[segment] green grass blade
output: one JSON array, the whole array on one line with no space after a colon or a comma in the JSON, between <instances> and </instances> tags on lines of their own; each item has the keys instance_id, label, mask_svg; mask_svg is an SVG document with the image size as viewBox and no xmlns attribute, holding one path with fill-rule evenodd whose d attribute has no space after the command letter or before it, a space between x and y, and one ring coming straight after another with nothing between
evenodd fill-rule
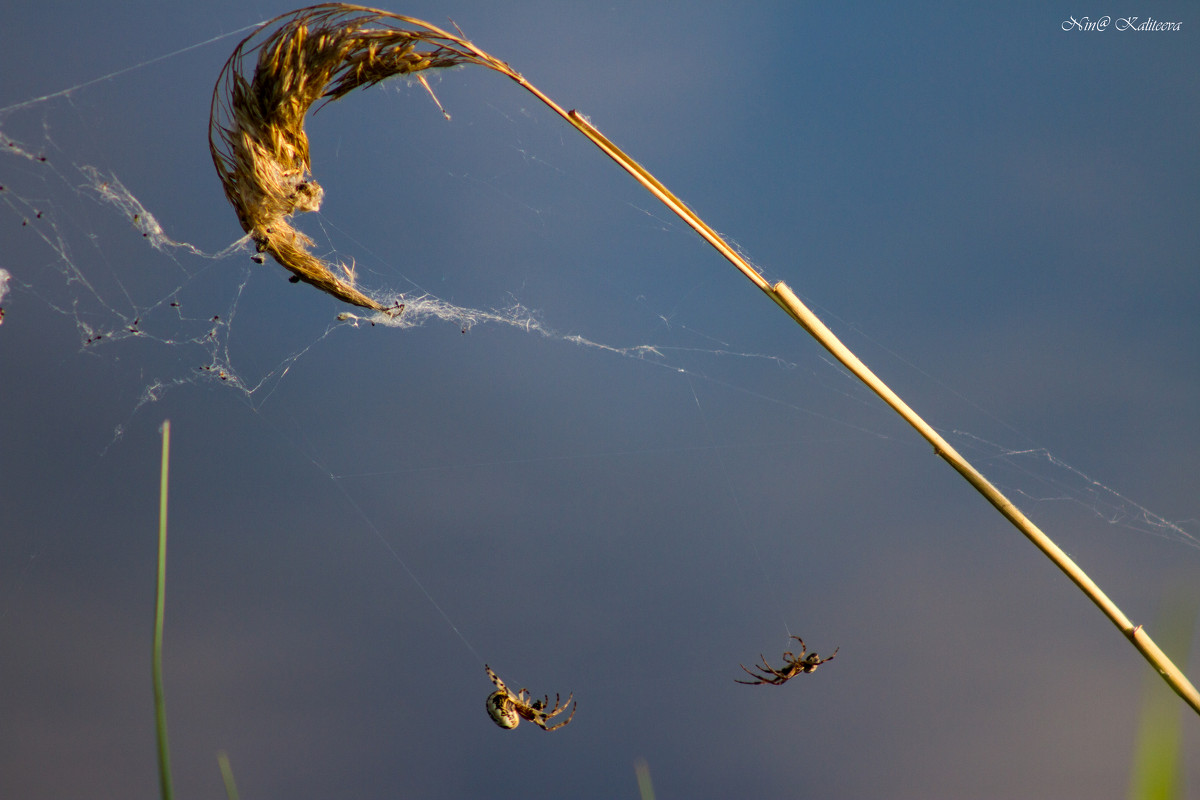
<instances>
[{"instance_id":1,"label":"green grass blade","mask_svg":"<svg viewBox=\"0 0 1200 800\"><path fill-rule=\"evenodd\" d=\"M654 800L655 797L649 770L648 764L644 759L638 758L635 762L635 771L641 800Z\"/></svg>"},{"instance_id":2,"label":"green grass blade","mask_svg":"<svg viewBox=\"0 0 1200 800\"><path fill-rule=\"evenodd\" d=\"M227 754L223 751L218 752L218 761L225 787L228 800L239 800L239 797L230 763Z\"/></svg>"},{"instance_id":3,"label":"green grass blade","mask_svg":"<svg viewBox=\"0 0 1200 800\"><path fill-rule=\"evenodd\" d=\"M170 424L166 419L161 426L162 436L161 478L160 485L160 513L152 665L161 798L165 800L172 800L173 795L171 775L162 669L162 648L165 602L168 488Z\"/></svg>"},{"instance_id":4,"label":"green grass blade","mask_svg":"<svg viewBox=\"0 0 1200 800\"><path fill-rule=\"evenodd\" d=\"M1178 706L1170 695L1163 691L1154 673L1147 673L1128 797L1132 800L1178 800L1183 797L1181 782L1181 721ZM1185 656L1181 668L1187 668L1187 652L1197 619L1197 603L1195 599L1185 599L1181 591L1167 594L1160 617L1164 645Z\"/></svg>"}]
</instances>

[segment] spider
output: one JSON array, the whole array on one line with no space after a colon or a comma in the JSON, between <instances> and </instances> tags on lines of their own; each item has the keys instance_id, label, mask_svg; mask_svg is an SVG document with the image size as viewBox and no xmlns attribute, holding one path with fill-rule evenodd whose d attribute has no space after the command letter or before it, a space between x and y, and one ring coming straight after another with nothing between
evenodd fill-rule
<instances>
[{"instance_id":1,"label":"spider","mask_svg":"<svg viewBox=\"0 0 1200 800\"><path fill-rule=\"evenodd\" d=\"M575 708L572 702L573 694L569 696L565 703L560 704L557 693L554 706L548 710L548 696L538 700L533 700L524 688L514 694L486 663L485 668L489 677L498 689L486 699L487 711L495 723L505 729L515 728L522 718L530 721L547 731L554 731L568 724L574 716ZM548 727L550 720L567 710L567 704L571 704L571 712L567 719L555 725Z\"/></svg>"},{"instance_id":2,"label":"spider","mask_svg":"<svg viewBox=\"0 0 1200 800\"><path fill-rule=\"evenodd\" d=\"M782 657L786 667L779 669L771 668L761 653L762 666L755 667L762 675L757 674L748 669L744 665L740 665L745 672L756 680L750 681L735 680L735 682L747 685L781 685L801 673L810 673L816 670L819 665L835 658L840 647L836 649L828 658L822 658L815 652L807 653L804 641L799 637L794 635L790 638L797 640L801 646L801 653L797 656L791 652L785 652Z\"/></svg>"}]
</instances>

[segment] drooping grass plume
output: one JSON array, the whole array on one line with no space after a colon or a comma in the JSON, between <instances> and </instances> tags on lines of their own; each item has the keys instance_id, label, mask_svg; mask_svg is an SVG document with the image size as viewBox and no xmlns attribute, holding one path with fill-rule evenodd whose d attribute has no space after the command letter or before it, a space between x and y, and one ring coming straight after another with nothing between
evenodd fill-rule
<instances>
[{"instance_id":1,"label":"drooping grass plume","mask_svg":"<svg viewBox=\"0 0 1200 800\"><path fill-rule=\"evenodd\" d=\"M418 20L344 4L325 4L283 15L240 42L227 62L215 87L210 117L210 150L227 197L237 211L239 222L261 253L267 253L301 280L356 306L398 314L399 307L387 307L356 288L353 269L343 264L331 265L310 253L312 240L289 223L293 213L319 210L324 192L312 175L304 118L316 101L334 102L352 91L395 76L418 75L421 71L469 63L486 63L464 40Z\"/></svg>"},{"instance_id":2,"label":"drooping grass plume","mask_svg":"<svg viewBox=\"0 0 1200 800\"><path fill-rule=\"evenodd\" d=\"M564 110L512 68L464 39L423 21L361 6L328 3L294 11L277 18L238 45L216 84L210 118L210 148L227 196L260 252L268 253L297 277L351 304L387 313L399 313L401 306L388 307L354 287L353 271L340 264L336 270L308 252L311 241L287 222L293 212L319 209L322 191L312 178L303 118L317 100L333 101L352 91L396 75L417 75L423 70L463 64L476 64L503 73L530 92L603 151L710 244L929 442L935 451L1046 556L1102 611L1183 700L1200 714L1200 693L1143 628L1130 620L1088 575L1060 548L859 359L782 281L772 284L678 197L574 110ZM247 74L243 61L254 58L254 69Z\"/></svg>"},{"instance_id":3,"label":"drooping grass plume","mask_svg":"<svg viewBox=\"0 0 1200 800\"><path fill-rule=\"evenodd\" d=\"M312 240L289 222L294 213L319 210L324 192L313 176L304 121L313 104L334 102L358 88L366 88L395 76L413 76L433 93L421 72L471 63L496 71L514 80L597 144L598 133L573 111L568 113L508 65L463 38L422 20L362 6L339 3L325 3L292 11L273 19L238 44L224 66L214 89L209 120L209 149L227 197L237 212L240 224L260 253L265 253L293 273L293 280L306 282L350 304L394 315L404 308L397 303L385 304L356 288L353 267L329 263L311 254Z\"/></svg>"},{"instance_id":4,"label":"drooping grass plume","mask_svg":"<svg viewBox=\"0 0 1200 800\"><path fill-rule=\"evenodd\" d=\"M210 111L209 148L226 195L237 212L240 224L258 248L294 274L292 279L311 284L347 303L393 315L403 311L400 304L385 305L356 287L353 268L341 263L333 265L311 254L312 240L290 223L293 213L319 210L324 192L313 176L304 119L314 104L334 102L356 89L369 87L394 76L415 76L433 94L421 72L471 63L497 71L517 82L608 153L602 136L579 113L565 111L508 65L461 37L422 20L356 5L327 3L296 10L272 19L236 46L216 82ZM682 216L680 203L660 184L652 191ZM710 230L703 236L720 249L722 240Z\"/></svg>"}]
</instances>

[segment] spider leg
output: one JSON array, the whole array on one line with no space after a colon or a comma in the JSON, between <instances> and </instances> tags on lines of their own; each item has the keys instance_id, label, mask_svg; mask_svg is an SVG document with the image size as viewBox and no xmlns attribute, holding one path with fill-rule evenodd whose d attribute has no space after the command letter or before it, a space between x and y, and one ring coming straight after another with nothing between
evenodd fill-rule
<instances>
[{"instance_id":1,"label":"spider leg","mask_svg":"<svg viewBox=\"0 0 1200 800\"><path fill-rule=\"evenodd\" d=\"M778 669L769 666L765 660L763 662L765 669L762 671L768 672L777 678L787 680L795 674L795 669L794 665L789 663L785 667Z\"/></svg>"},{"instance_id":2,"label":"spider leg","mask_svg":"<svg viewBox=\"0 0 1200 800\"><path fill-rule=\"evenodd\" d=\"M756 665L755 667L761 674L757 674L748 669L743 665L739 665L747 674L756 679L753 683L735 679L735 682L750 685L766 684L779 685L790 677L783 672L770 667L767 663L764 657L760 655L760 659L764 662L762 666Z\"/></svg>"},{"instance_id":3,"label":"spider leg","mask_svg":"<svg viewBox=\"0 0 1200 800\"><path fill-rule=\"evenodd\" d=\"M760 661L762 662L762 666L760 668L757 664L755 668L760 670L773 673L778 673L775 669L771 667L763 655L760 652Z\"/></svg>"},{"instance_id":4,"label":"spider leg","mask_svg":"<svg viewBox=\"0 0 1200 800\"><path fill-rule=\"evenodd\" d=\"M547 718L552 717L562 712L566 704L561 704L560 695L556 693L556 699L553 708L549 704L548 695L545 697L541 709L546 714ZM573 694L568 697L567 703L569 704L573 698Z\"/></svg>"},{"instance_id":5,"label":"spider leg","mask_svg":"<svg viewBox=\"0 0 1200 800\"><path fill-rule=\"evenodd\" d=\"M504 692L507 694L511 694L505 684L487 664L485 664L485 669L490 679L499 690Z\"/></svg>"},{"instance_id":6,"label":"spider leg","mask_svg":"<svg viewBox=\"0 0 1200 800\"><path fill-rule=\"evenodd\" d=\"M753 686L756 684L760 684L763 680L760 675L750 672L750 670L746 668L745 664L738 664L739 667L742 667L742 672L751 676L755 681L732 679L739 684L744 684L747 686Z\"/></svg>"},{"instance_id":7,"label":"spider leg","mask_svg":"<svg viewBox=\"0 0 1200 800\"><path fill-rule=\"evenodd\" d=\"M812 672L817 666L835 658L840 649L840 645L831 655L825 658L820 658L819 656L815 659L809 662L806 671ZM817 654L815 653L810 654L810 659Z\"/></svg>"},{"instance_id":8,"label":"spider leg","mask_svg":"<svg viewBox=\"0 0 1200 800\"><path fill-rule=\"evenodd\" d=\"M543 730L550 731L556 730L570 723L573 718L577 704L572 702L573 695L569 695L567 703L571 704L571 711L567 719L553 726L547 727L549 717L559 714L566 710L566 704L561 708L557 708L558 704L558 698L556 695L556 711L541 720L534 720Z\"/></svg>"},{"instance_id":9,"label":"spider leg","mask_svg":"<svg viewBox=\"0 0 1200 800\"><path fill-rule=\"evenodd\" d=\"M784 681L778 678L765 676L753 681L744 681L735 679L735 682L745 685L781 685Z\"/></svg>"}]
</instances>

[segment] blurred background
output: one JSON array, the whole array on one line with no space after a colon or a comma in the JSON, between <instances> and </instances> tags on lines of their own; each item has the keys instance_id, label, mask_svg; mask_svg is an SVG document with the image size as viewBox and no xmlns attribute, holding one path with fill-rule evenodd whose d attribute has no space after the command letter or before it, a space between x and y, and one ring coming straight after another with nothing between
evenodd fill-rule
<instances>
[{"instance_id":1,"label":"blurred background","mask_svg":"<svg viewBox=\"0 0 1200 800\"><path fill-rule=\"evenodd\" d=\"M713 251L566 124L501 75L470 67L429 76L449 123L420 86L393 81L327 106L308 120L314 175L327 191L322 211L296 218L324 257L355 263L363 288L437 300L522 323L434 321L400 329L336 318L350 308L231 247L242 235L206 147L211 90L230 52L255 26L294 7L281 2L15 2L0 25L0 265L8 274L0 338L0 796L152 796L157 787L150 667L161 421L173 422L165 675L177 796L223 796L215 753L227 751L243 797L637 797L634 763L644 758L659 797L1087 798L1125 794L1143 703L1170 691L1094 606L887 409ZM770 280L786 280L838 335L1075 558L1133 620L1155 633L1168 594L1197 603L1200 533L1200 269L1200 49L1193 6L1152 2L1132 11L1183 25L1181 31L1064 30L1064 22L1112 9L1057 3L993 7L929 4L507 3L417 1L385 9L460 29L567 108L577 108L743 250ZM505 733L485 716L486 661L511 685L579 701L572 725L549 735L528 724ZM776 666L793 633L834 662L780 687L734 684L761 655ZM1199 720L1179 702L1185 754L1200 746ZM1160 644L1183 665L1195 634ZM148 213L177 246L143 235ZM1200 764L1191 759L1183 786L1198 792Z\"/></svg>"}]
</instances>

